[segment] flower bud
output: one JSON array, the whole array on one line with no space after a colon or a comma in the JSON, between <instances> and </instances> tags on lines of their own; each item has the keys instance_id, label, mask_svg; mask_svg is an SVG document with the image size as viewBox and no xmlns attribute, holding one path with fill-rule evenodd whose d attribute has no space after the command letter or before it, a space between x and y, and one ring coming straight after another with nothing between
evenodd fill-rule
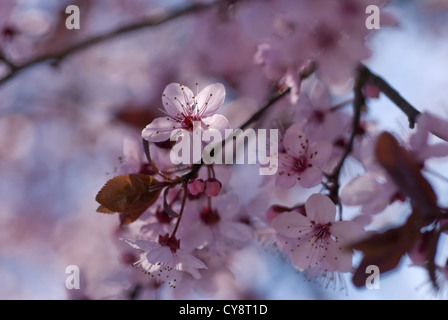
<instances>
[{"instance_id":1,"label":"flower bud","mask_svg":"<svg viewBox=\"0 0 448 320\"><path fill-rule=\"evenodd\" d=\"M214 178L210 178L206 180L205 185L205 192L207 196L212 197L217 196L219 193L221 189L222 185L220 181Z\"/></svg>"},{"instance_id":2,"label":"flower bud","mask_svg":"<svg viewBox=\"0 0 448 320\"><path fill-rule=\"evenodd\" d=\"M204 192L206 185L206 183L201 179L192 179L187 182L187 188L190 194L194 196L198 195L203 192Z\"/></svg>"}]
</instances>

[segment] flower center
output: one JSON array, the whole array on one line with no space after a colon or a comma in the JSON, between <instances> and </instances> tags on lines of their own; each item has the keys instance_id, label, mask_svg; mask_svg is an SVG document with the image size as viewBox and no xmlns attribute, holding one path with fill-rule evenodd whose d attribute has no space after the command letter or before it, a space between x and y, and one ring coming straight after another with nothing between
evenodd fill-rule
<instances>
[{"instance_id":1,"label":"flower center","mask_svg":"<svg viewBox=\"0 0 448 320\"><path fill-rule=\"evenodd\" d=\"M200 218L204 223L208 225L212 225L217 223L220 221L220 217L217 211L216 210L212 210L210 207L206 206L200 213Z\"/></svg>"},{"instance_id":2,"label":"flower center","mask_svg":"<svg viewBox=\"0 0 448 320\"><path fill-rule=\"evenodd\" d=\"M193 122L196 121L201 121L201 119L200 117L189 114L185 115L186 114L183 114L184 120L183 118L182 124L182 128L187 130L192 131L193 129Z\"/></svg>"},{"instance_id":3,"label":"flower center","mask_svg":"<svg viewBox=\"0 0 448 320\"><path fill-rule=\"evenodd\" d=\"M321 240L329 238L331 235L330 228L332 224L330 222L326 224L322 224L314 225L313 230L313 235L316 239L317 240Z\"/></svg>"},{"instance_id":4,"label":"flower center","mask_svg":"<svg viewBox=\"0 0 448 320\"><path fill-rule=\"evenodd\" d=\"M325 112L321 110L316 110L312 112L311 119L315 122L319 124L322 124L324 122L325 118Z\"/></svg>"},{"instance_id":5,"label":"flower center","mask_svg":"<svg viewBox=\"0 0 448 320\"><path fill-rule=\"evenodd\" d=\"M296 160L294 168L299 173L303 173L301 172L305 171L308 166L308 160L306 156L303 156Z\"/></svg>"},{"instance_id":6,"label":"flower center","mask_svg":"<svg viewBox=\"0 0 448 320\"><path fill-rule=\"evenodd\" d=\"M160 235L159 236L158 241L161 246L168 246L173 254L174 253L175 253L177 249L181 248L180 247L180 238L179 240L174 237L176 236L169 236L169 234L167 232L164 236Z\"/></svg>"}]
</instances>

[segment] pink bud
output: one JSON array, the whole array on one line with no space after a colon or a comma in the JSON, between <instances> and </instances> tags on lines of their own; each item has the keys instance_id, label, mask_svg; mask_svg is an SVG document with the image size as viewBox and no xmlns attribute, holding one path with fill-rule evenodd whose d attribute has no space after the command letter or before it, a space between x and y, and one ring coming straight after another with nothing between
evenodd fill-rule
<instances>
[{"instance_id":1,"label":"pink bud","mask_svg":"<svg viewBox=\"0 0 448 320\"><path fill-rule=\"evenodd\" d=\"M190 194L194 196L198 195L203 192L204 192L206 185L206 183L201 179L194 179L187 181L187 188Z\"/></svg>"},{"instance_id":2,"label":"pink bud","mask_svg":"<svg viewBox=\"0 0 448 320\"><path fill-rule=\"evenodd\" d=\"M222 186L221 182L214 178L210 178L206 180L205 185L205 192L207 196L212 197L217 196L220 191Z\"/></svg>"},{"instance_id":3,"label":"pink bud","mask_svg":"<svg viewBox=\"0 0 448 320\"><path fill-rule=\"evenodd\" d=\"M367 98L378 98L380 93L380 92L379 88L373 85L367 84L366 84L363 89L364 91L364 96Z\"/></svg>"}]
</instances>

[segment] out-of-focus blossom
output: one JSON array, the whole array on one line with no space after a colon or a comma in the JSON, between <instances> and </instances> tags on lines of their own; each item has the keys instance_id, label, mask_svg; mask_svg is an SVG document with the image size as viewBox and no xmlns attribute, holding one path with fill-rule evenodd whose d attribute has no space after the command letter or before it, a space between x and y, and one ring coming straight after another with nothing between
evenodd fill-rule
<instances>
[{"instance_id":1,"label":"out-of-focus blossom","mask_svg":"<svg viewBox=\"0 0 448 320\"><path fill-rule=\"evenodd\" d=\"M279 154L279 168L276 179L277 185L284 188L291 188L298 182L299 185L306 188L314 187L320 183L322 179L322 173L321 166L325 164L331 154L332 145L327 141L310 142L305 135L299 126L293 125L286 131L282 142L286 152Z\"/></svg>"},{"instance_id":2,"label":"out-of-focus blossom","mask_svg":"<svg viewBox=\"0 0 448 320\"><path fill-rule=\"evenodd\" d=\"M271 223L274 228L278 233L277 238L277 242L284 252L288 254L294 267L302 271L311 268L315 268L323 272L348 272L352 271L352 255L350 251L345 248L351 241L358 240L364 233L363 228L355 222L349 221L335 221L336 211L336 207L333 203L327 196L320 194L312 194L305 203L305 208L306 216L297 211L284 212L276 216Z\"/></svg>"}]
</instances>

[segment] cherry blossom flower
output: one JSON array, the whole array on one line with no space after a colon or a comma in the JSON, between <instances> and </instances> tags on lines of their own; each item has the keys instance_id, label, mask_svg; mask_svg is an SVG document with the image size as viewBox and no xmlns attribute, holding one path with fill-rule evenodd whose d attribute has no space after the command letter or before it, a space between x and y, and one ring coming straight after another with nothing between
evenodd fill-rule
<instances>
[{"instance_id":1,"label":"cherry blossom flower","mask_svg":"<svg viewBox=\"0 0 448 320\"><path fill-rule=\"evenodd\" d=\"M197 121L201 123L201 129L206 129L211 128L219 130L223 130L230 127L228 121L223 115L214 113L223 105L225 97L225 89L223 85L219 83L211 84L195 95L189 88L181 84L175 83L171 83L165 89L162 96L162 101L166 116L154 119L142 132L142 137L151 142L160 142L169 139L173 130L179 129L183 129L191 133L193 130L193 124Z\"/></svg>"},{"instance_id":2,"label":"cherry blossom flower","mask_svg":"<svg viewBox=\"0 0 448 320\"><path fill-rule=\"evenodd\" d=\"M283 138L283 145L286 151L279 154L279 168L276 179L276 184L281 187L286 188L290 188L294 186L297 181L301 187L310 188L319 184L322 179L322 171L321 167L328 161L331 154L332 146L328 141L322 141L310 142L306 137L301 128L296 125L292 125L286 132Z\"/></svg>"},{"instance_id":3,"label":"cherry blossom flower","mask_svg":"<svg viewBox=\"0 0 448 320\"><path fill-rule=\"evenodd\" d=\"M186 251L180 248L180 240L167 234L163 236L159 235L159 241L155 242L143 240L125 240L132 248L143 250L138 261L133 264L140 268L146 273L155 278L162 283L166 283L174 289L185 272L198 280L201 276L198 269L206 269L207 267L203 262Z\"/></svg>"},{"instance_id":4,"label":"cherry blossom flower","mask_svg":"<svg viewBox=\"0 0 448 320\"><path fill-rule=\"evenodd\" d=\"M202 201L198 201L186 209L182 218L184 223L187 227L183 228L181 234L185 246L189 248L200 248L207 246L212 249L219 252L224 252L230 248L234 249L244 246L252 240L254 234L252 228L247 224L239 221L238 216L240 206L237 195L226 194L216 199L211 206L207 203Z\"/></svg>"},{"instance_id":5,"label":"cherry blossom flower","mask_svg":"<svg viewBox=\"0 0 448 320\"><path fill-rule=\"evenodd\" d=\"M320 194L312 194L305 203L305 208L306 216L297 211L292 211L281 213L274 218L271 223L273 227L277 232L277 243L280 248L290 256L292 264L300 271L311 268L324 272L348 272L352 271L352 253L344 248L352 241L356 240L364 234L363 227L352 221L335 221L336 207L333 203L327 196Z\"/></svg>"},{"instance_id":6,"label":"cherry blossom flower","mask_svg":"<svg viewBox=\"0 0 448 320\"><path fill-rule=\"evenodd\" d=\"M398 188L385 171L381 168L377 162L373 151L375 143L375 140L363 142L360 150L362 155L360 160L366 170L365 174L356 177L342 187L340 195L341 201L344 205L355 206L361 206L361 213L370 215L382 212L387 206L396 201L404 202L407 199L400 193ZM430 116L423 114L419 117L417 131L410 136L409 143L410 151L421 164L421 168L425 168L425 163L428 159L448 156L448 144L444 142L432 144L428 144L430 129L442 135L445 129L440 120ZM430 123L434 124L433 128Z\"/></svg>"},{"instance_id":7,"label":"cherry blossom flower","mask_svg":"<svg viewBox=\"0 0 448 320\"><path fill-rule=\"evenodd\" d=\"M397 200L404 202L406 199L399 191L395 184L389 179L387 177L385 173L382 174L374 171L370 171L365 174L354 178L342 188L340 195L341 202L345 205L352 206L361 206L361 213L369 215L380 213L389 205Z\"/></svg>"}]
</instances>

